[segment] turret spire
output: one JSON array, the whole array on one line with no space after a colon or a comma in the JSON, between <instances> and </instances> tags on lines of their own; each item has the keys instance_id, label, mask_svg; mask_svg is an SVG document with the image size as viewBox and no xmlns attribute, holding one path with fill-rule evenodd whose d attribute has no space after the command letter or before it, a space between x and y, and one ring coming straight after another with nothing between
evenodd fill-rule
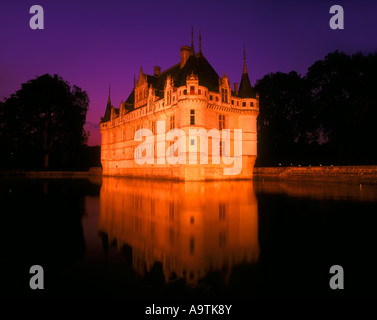
<instances>
[{"instance_id":1,"label":"turret spire","mask_svg":"<svg viewBox=\"0 0 377 320\"><path fill-rule=\"evenodd\" d=\"M199 51L201 54L202 49L201 51L201 30L199 30Z\"/></svg>"},{"instance_id":2,"label":"turret spire","mask_svg":"<svg viewBox=\"0 0 377 320\"><path fill-rule=\"evenodd\" d=\"M110 84L109 87L109 94L106 108L104 116L101 120L101 124L102 122L106 122L110 120L111 116L111 110L112 108L110 96L111 91Z\"/></svg>"},{"instance_id":3,"label":"turret spire","mask_svg":"<svg viewBox=\"0 0 377 320\"><path fill-rule=\"evenodd\" d=\"M244 53L243 62L243 71L240 83L238 92L238 96L242 98L256 98L256 94L255 90L251 85L246 66L246 57L245 42L244 45L244 50L243 55Z\"/></svg>"},{"instance_id":4,"label":"turret spire","mask_svg":"<svg viewBox=\"0 0 377 320\"><path fill-rule=\"evenodd\" d=\"M243 73L247 73L246 62L246 57L245 42L244 44L243 59Z\"/></svg>"},{"instance_id":5,"label":"turret spire","mask_svg":"<svg viewBox=\"0 0 377 320\"><path fill-rule=\"evenodd\" d=\"M191 36L191 49L190 53L191 55L195 54L194 49L193 33L193 27L192 25Z\"/></svg>"}]
</instances>

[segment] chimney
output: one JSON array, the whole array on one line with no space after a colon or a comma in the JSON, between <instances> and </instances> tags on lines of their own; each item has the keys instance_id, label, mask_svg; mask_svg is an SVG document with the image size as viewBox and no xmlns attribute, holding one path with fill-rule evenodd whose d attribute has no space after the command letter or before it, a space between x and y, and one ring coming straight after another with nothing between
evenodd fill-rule
<instances>
[{"instance_id":1,"label":"chimney","mask_svg":"<svg viewBox=\"0 0 377 320\"><path fill-rule=\"evenodd\" d=\"M154 76L159 76L161 72L161 67L159 66L154 66Z\"/></svg>"},{"instance_id":2,"label":"chimney","mask_svg":"<svg viewBox=\"0 0 377 320\"><path fill-rule=\"evenodd\" d=\"M234 91L237 96L238 94L238 83L234 83Z\"/></svg>"},{"instance_id":3,"label":"chimney","mask_svg":"<svg viewBox=\"0 0 377 320\"><path fill-rule=\"evenodd\" d=\"M187 46L182 46L180 49L181 54L180 55L181 59L180 60L180 68L183 68L186 62L190 55L191 47Z\"/></svg>"}]
</instances>

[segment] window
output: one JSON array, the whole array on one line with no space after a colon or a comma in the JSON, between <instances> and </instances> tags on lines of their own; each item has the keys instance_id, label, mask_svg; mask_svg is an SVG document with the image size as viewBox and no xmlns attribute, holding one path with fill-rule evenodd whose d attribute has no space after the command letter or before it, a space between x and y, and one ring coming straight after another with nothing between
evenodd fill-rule
<instances>
[{"instance_id":1,"label":"window","mask_svg":"<svg viewBox=\"0 0 377 320\"><path fill-rule=\"evenodd\" d=\"M223 149L223 143L221 140L219 143L219 149L220 157L222 155Z\"/></svg>"},{"instance_id":2,"label":"window","mask_svg":"<svg viewBox=\"0 0 377 320\"><path fill-rule=\"evenodd\" d=\"M246 102L243 102L242 105L244 107L246 107Z\"/></svg>"},{"instance_id":3,"label":"window","mask_svg":"<svg viewBox=\"0 0 377 320\"><path fill-rule=\"evenodd\" d=\"M223 102L227 103L228 101L228 90L224 88L222 88L222 102Z\"/></svg>"},{"instance_id":4,"label":"window","mask_svg":"<svg viewBox=\"0 0 377 320\"><path fill-rule=\"evenodd\" d=\"M187 95L187 91L186 88L183 92L184 95Z\"/></svg>"},{"instance_id":5,"label":"window","mask_svg":"<svg viewBox=\"0 0 377 320\"><path fill-rule=\"evenodd\" d=\"M199 89L198 92L199 95L201 95L201 89Z\"/></svg>"},{"instance_id":6,"label":"window","mask_svg":"<svg viewBox=\"0 0 377 320\"><path fill-rule=\"evenodd\" d=\"M167 105L170 105L171 103L171 93L170 89L167 93Z\"/></svg>"},{"instance_id":7,"label":"window","mask_svg":"<svg viewBox=\"0 0 377 320\"><path fill-rule=\"evenodd\" d=\"M156 121L152 121L151 124L151 130L153 135L157 134L156 133Z\"/></svg>"},{"instance_id":8,"label":"window","mask_svg":"<svg viewBox=\"0 0 377 320\"><path fill-rule=\"evenodd\" d=\"M134 135L133 133L134 138L140 138L141 136L141 132L138 132L138 130L142 129L142 126L140 125L136 125L138 126L134 127Z\"/></svg>"},{"instance_id":9,"label":"window","mask_svg":"<svg viewBox=\"0 0 377 320\"><path fill-rule=\"evenodd\" d=\"M170 129L174 129L175 127L175 115L172 115L170 118Z\"/></svg>"},{"instance_id":10,"label":"window","mask_svg":"<svg viewBox=\"0 0 377 320\"><path fill-rule=\"evenodd\" d=\"M209 97L209 100L213 101L211 100L213 100L213 96L211 94Z\"/></svg>"},{"instance_id":11,"label":"window","mask_svg":"<svg viewBox=\"0 0 377 320\"><path fill-rule=\"evenodd\" d=\"M219 130L225 129L225 115L219 115Z\"/></svg>"},{"instance_id":12,"label":"window","mask_svg":"<svg viewBox=\"0 0 377 320\"><path fill-rule=\"evenodd\" d=\"M216 102L220 101L219 100L217 96L216 98Z\"/></svg>"},{"instance_id":13,"label":"window","mask_svg":"<svg viewBox=\"0 0 377 320\"><path fill-rule=\"evenodd\" d=\"M190 110L190 125L195 125L195 110Z\"/></svg>"},{"instance_id":14,"label":"window","mask_svg":"<svg viewBox=\"0 0 377 320\"><path fill-rule=\"evenodd\" d=\"M195 139L191 139L190 141L190 145L193 145L191 146L195 145Z\"/></svg>"},{"instance_id":15,"label":"window","mask_svg":"<svg viewBox=\"0 0 377 320\"><path fill-rule=\"evenodd\" d=\"M231 104L234 105L234 100L231 100Z\"/></svg>"},{"instance_id":16,"label":"window","mask_svg":"<svg viewBox=\"0 0 377 320\"><path fill-rule=\"evenodd\" d=\"M239 101L237 101L237 106L239 106Z\"/></svg>"},{"instance_id":17,"label":"window","mask_svg":"<svg viewBox=\"0 0 377 320\"><path fill-rule=\"evenodd\" d=\"M194 86L190 86L190 94L195 94L195 87Z\"/></svg>"},{"instance_id":18,"label":"window","mask_svg":"<svg viewBox=\"0 0 377 320\"><path fill-rule=\"evenodd\" d=\"M137 159L141 158L142 154L141 156L141 150L136 148L135 146L134 153L134 157Z\"/></svg>"}]
</instances>

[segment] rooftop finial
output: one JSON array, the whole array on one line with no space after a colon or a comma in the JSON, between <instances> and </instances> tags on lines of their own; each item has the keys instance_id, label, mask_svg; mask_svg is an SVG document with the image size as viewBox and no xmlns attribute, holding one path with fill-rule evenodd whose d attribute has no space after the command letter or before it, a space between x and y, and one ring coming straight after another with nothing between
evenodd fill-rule
<instances>
[{"instance_id":1,"label":"rooftop finial","mask_svg":"<svg viewBox=\"0 0 377 320\"><path fill-rule=\"evenodd\" d=\"M193 55L194 53L194 49L193 34L193 27L192 25L191 36L191 50L190 54Z\"/></svg>"},{"instance_id":2,"label":"rooftop finial","mask_svg":"<svg viewBox=\"0 0 377 320\"><path fill-rule=\"evenodd\" d=\"M199 30L199 51L201 54L201 30Z\"/></svg>"},{"instance_id":3,"label":"rooftop finial","mask_svg":"<svg viewBox=\"0 0 377 320\"><path fill-rule=\"evenodd\" d=\"M191 36L191 47L193 47L193 27L192 25Z\"/></svg>"},{"instance_id":4,"label":"rooftop finial","mask_svg":"<svg viewBox=\"0 0 377 320\"><path fill-rule=\"evenodd\" d=\"M111 90L110 83L109 86L109 91L108 104L111 104L110 94Z\"/></svg>"},{"instance_id":5,"label":"rooftop finial","mask_svg":"<svg viewBox=\"0 0 377 320\"><path fill-rule=\"evenodd\" d=\"M245 45L245 41L244 44L244 49L243 53L244 57L243 58L243 73L247 73L246 64L246 54Z\"/></svg>"}]
</instances>

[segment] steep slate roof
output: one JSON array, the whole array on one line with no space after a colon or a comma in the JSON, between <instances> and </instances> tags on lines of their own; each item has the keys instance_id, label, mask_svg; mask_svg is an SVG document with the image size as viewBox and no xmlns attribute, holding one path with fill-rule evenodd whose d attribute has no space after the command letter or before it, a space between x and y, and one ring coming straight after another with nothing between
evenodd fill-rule
<instances>
[{"instance_id":1,"label":"steep slate roof","mask_svg":"<svg viewBox=\"0 0 377 320\"><path fill-rule=\"evenodd\" d=\"M174 82L174 86L178 87L186 85L186 77L192 73L197 75L199 79L199 85L207 87L210 91L219 92L219 76L201 52L190 55L182 69L180 67L180 63L176 64L164 71L158 76L150 75L146 75L148 84L152 86L155 90L155 94L160 98L164 98L164 87L168 76L171 76ZM125 103L126 109L130 111L134 109L134 91L133 89Z\"/></svg>"},{"instance_id":2,"label":"steep slate roof","mask_svg":"<svg viewBox=\"0 0 377 320\"><path fill-rule=\"evenodd\" d=\"M129 111L133 110L134 108L135 94L135 90L133 89L125 102L125 109Z\"/></svg>"},{"instance_id":3,"label":"steep slate roof","mask_svg":"<svg viewBox=\"0 0 377 320\"><path fill-rule=\"evenodd\" d=\"M256 98L256 92L254 88L251 85L248 74L247 72L242 74L241 80L239 88L238 96L242 98Z\"/></svg>"},{"instance_id":4,"label":"steep slate roof","mask_svg":"<svg viewBox=\"0 0 377 320\"><path fill-rule=\"evenodd\" d=\"M203 55L199 53L200 54L194 55L190 55L184 66L180 71L177 78L175 80L175 85L178 87L186 85L186 80L187 76L193 73L198 76L199 81L199 85L206 87L211 91L215 92L219 92L219 76L210 64Z\"/></svg>"},{"instance_id":5,"label":"steep slate roof","mask_svg":"<svg viewBox=\"0 0 377 320\"><path fill-rule=\"evenodd\" d=\"M110 120L111 116L111 111L112 105L111 107L110 91L110 87L109 90L109 95L107 104L105 113L103 118L102 118L100 122L103 123L101 122L106 122Z\"/></svg>"},{"instance_id":6,"label":"steep slate roof","mask_svg":"<svg viewBox=\"0 0 377 320\"><path fill-rule=\"evenodd\" d=\"M148 85L152 85L155 90L155 95L160 98L164 98L164 89L167 78L169 75L173 79L175 88L176 87L186 86L186 82L187 76L193 73L198 76L199 81L199 85L206 87L213 92L219 92L219 83L220 77L207 60L202 53L201 50L195 54L191 46L191 53L184 66L180 69L180 62L162 72L157 76L146 74ZM246 62L244 56L244 68L238 92L238 96L242 98L256 98L256 91L251 85L246 68ZM125 102L125 108L128 112L134 110L135 96L135 89L133 89L129 95ZM105 122L110 120L111 113L111 109L110 94L105 114L101 122ZM231 90L232 96L236 96L235 92Z\"/></svg>"}]
</instances>

